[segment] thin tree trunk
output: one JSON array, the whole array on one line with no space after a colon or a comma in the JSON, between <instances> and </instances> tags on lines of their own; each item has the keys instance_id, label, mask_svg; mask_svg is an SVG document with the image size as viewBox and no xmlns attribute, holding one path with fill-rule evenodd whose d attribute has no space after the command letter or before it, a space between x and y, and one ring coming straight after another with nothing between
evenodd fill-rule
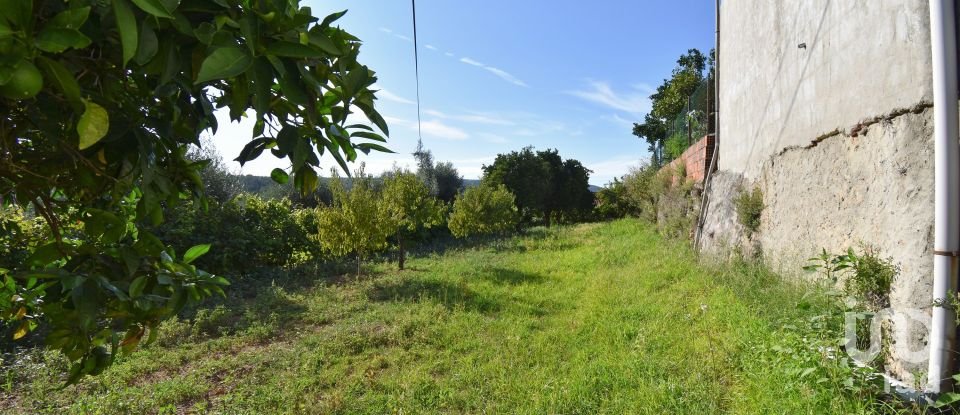
<instances>
[{"instance_id":1,"label":"thin tree trunk","mask_svg":"<svg viewBox=\"0 0 960 415\"><path fill-rule=\"evenodd\" d=\"M405 260L405 251L402 237L400 232L398 232L397 237L399 253L398 262L398 266L399 270L404 270Z\"/></svg>"},{"instance_id":2,"label":"thin tree trunk","mask_svg":"<svg viewBox=\"0 0 960 415\"><path fill-rule=\"evenodd\" d=\"M361 257L359 253L357 255L357 276L359 277L361 274Z\"/></svg>"}]
</instances>

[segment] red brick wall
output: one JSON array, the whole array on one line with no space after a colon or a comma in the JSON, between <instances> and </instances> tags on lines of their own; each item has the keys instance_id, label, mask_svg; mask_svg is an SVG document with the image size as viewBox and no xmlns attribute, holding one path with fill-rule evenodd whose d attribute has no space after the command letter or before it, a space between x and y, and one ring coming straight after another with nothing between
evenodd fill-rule
<instances>
[{"instance_id":1,"label":"red brick wall","mask_svg":"<svg viewBox=\"0 0 960 415\"><path fill-rule=\"evenodd\" d=\"M692 145L678 158L674 160L662 169L676 169L680 163L684 163L686 168L686 180L702 183L704 179L710 163L710 158L712 157L715 145L714 138L712 135L707 135Z\"/></svg>"}]
</instances>

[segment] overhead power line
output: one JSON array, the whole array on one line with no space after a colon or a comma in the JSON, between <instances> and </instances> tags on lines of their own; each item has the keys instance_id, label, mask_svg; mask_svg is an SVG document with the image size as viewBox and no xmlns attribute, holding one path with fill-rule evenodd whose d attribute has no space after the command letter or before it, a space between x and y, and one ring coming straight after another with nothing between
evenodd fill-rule
<instances>
[{"instance_id":1,"label":"overhead power line","mask_svg":"<svg viewBox=\"0 0 960 415\"><path fill-rule=\"evenodd\" d=\"M416 9L415 0L411 0L412 5L413 27L413 38L414 50L415 68L416 90L417 119L418 135L418 143L422 145L421 111L420 104L420 90L419 73L418 52L417 29Z\"/></svg>"}]
</instances>

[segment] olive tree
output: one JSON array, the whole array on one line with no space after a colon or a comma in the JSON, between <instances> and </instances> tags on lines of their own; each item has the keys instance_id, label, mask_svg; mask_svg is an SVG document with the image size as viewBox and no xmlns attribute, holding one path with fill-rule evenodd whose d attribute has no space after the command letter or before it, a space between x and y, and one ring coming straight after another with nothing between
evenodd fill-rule
<instances>
[{"instance_id":1,"label":"olive tree","mask_svg":"<svg viewBox=\"0 0 960 415\"><path fill-rule=\"evenodd\" d=\"M387 238L393 234L399 226L397 218L373 187L371 178L365 174L362 165L354 175L349 192L345 187L337 172L333 170L330 185L333 196L333 205L317 208L318 239L322 249L335 257L345 257L351 254L355 255L358 275L361 274L362 261L373 253L387 248Z\"/></svg>"},{"instance_id":2,"label":"olive tree","mask_svg":"<svg viewBox=\"0 0 960 415\"><path fill-rule=\"evenodd\" d=\"M397 225L396 234L398 249L398 269L404 270L405 258L404 233L411 232L441 224L443 220L444 206L442 202L432 196L428 187L416 174L398 169L387 175L383 182L382 199Z\"/></svg>"},{"instance_id":3,"label":"olive tree","mask_svg":"<svg viewBox=\"0 0 960 415\"><path fill-rule=\"evenodd\" d=\"M516 197L503 185L495 186L484 182L480 186L469 188L459 195L455 201L448 222L449 229L455 237L462 238L476 235L505 234L514 229L520 219L520 215L514 201Z\"/></svg>"},{"instance_id":4,"label":"olive tree","mask_svg":"<svg viewBox=\"0 0 960 415\"><path fill-rule=\"evenodd\" d=\"M43 323L46 344L61 351L72 362L68 384L107 368L120 350L132 350L142 339L151 337L160 321L212 294L221 294L228 280L199 270L190 263L212 247L200 244L179 254L140 226L146 223L158 225L164 221L164 208L188 200L204 201L201 173L207 163L187 157L188 146L198 145L202 133L217 131L216 111L226 111L234 122L246 116L254 121L251 138L237 159L241 164L268 152L290 161L295 184L305 193L316 188L321 155L328 154L343 168L361 152L382 151L388 126L374 108L374 72L357 61L361 41L333 24L344 12L318 18L295 0L0 0L0 199L4 205L15 204L43 218L47 226L45 241L18 265L0 270L0 319L18 340ZM382 134L365 124L347 124L352 112L361 112ZM288 175L283 169L273 175L279 181L287 181Z\"/></svg>"}]
</instances>

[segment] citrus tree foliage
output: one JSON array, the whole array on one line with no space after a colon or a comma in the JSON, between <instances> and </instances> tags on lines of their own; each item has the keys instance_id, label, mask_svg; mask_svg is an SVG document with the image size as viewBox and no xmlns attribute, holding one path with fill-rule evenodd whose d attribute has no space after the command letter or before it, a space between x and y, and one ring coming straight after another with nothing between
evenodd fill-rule
<instances>
[{"instance_id":1,"label":"citrus tree foliage","mask_svg":"<svg viewBox=\"0 0 960 415\"><path fill-rule=\"evenodd\" d=\"M514 195L503 185L495 186L484 182L480 186L469 188L459 195L455 201L448 222L448 226L451 232L455 237L462 238L477 235L504 234L514 230L520 218L518 210L514 202Z\"/></svg>"},{"instance_id":2,"label":"citrus tree foliage","mask_svg":"<svg viewBox=\"0 0 960 415\"><path fill-rule=\"evenodd\" d=\"M303 192L315 188L320 155L328 154L342 166L360 151L381 150L382 136L366 125L347 125L348 114L355 107L386 135L388 127L374 108L373 72L357 62L360 41L332 24L344 13L336 13L320 20L294 0L0 0L0 197L5 205L15 204L43 218L48 226L43 239L24 261L0 271L0 318L18 340L45 321L45 343L63 352L72 361L69 382L104 370L120 350L132 350L161 320L210 295L221 294L226 280L197 269L191 263L211 247L200 244L177 254L139 224L162 224L164 207L203 197L202 162L186 157L189 145L198 145L200 134L218 128L214 111L222 107L234 121L246 116L255 121L251 139L237 159L244 163L267 151L291 162L295 182ZM289 180L286 171L273 175L279 181Z\"/></svg>"},{"instance_id":3,"label":"citrus tree foliage","mask_svg":"<svg viewBox=\"0 0 960 415\"><path fill-rule=\"evenodd\" d=\"M526 147L521 150L505 154L498 154L492 165L484 166L484 180L492 184L504 184L515 196L517 205L525 221L530 221L536 216L543 218L547 226L551 225L553 217L558 215L570 218L591 211L593 202L593 196L589 189L589 171L579 161L572 159L563 160L556 149L534 152L532 147Z\"/></svg>"},{"instance_id":4,"label":"citrus tree foliage","mask_svg":"<svg viewBox=\"0 0 960 415\"><path fill-rule=\"evenodd\" d=\"M404 233L417 231L422 228L428 228L442 224L445 207L442 202L432 196L428 187L416 174L398 169L385 176L382 186L382 201L386 206L398 227L395 232L398 246L398 266L402 271L405 261Z\"/></svg>"},{"instance_id":5,"label":"citrus tree foliage","mask_svg":"<svg viewBox=\"0 0 960 415\"><path fill-rule=\"evenodd\" d=\"M394 213L382 200L372 186L372 178L364 174L362 165L354 175L349 192L335 170L331 173L330 187L333 194L333 202L331 206L317 208L318 239L323 250L335 257L343 257L354 254L357 262L357 273L360 274L362 260L368 258L371 254L387 248L387 238L395 233L400 223Z\"/></svg>"},{"instance_id":6,"label":"citrus tree foliage","mask_svg":"<svg viewBox=\"0 0 960 415\"><path fill-rule=\"evenodd\" d=\"M498 154L492 164L483 166L484 175L483 180L495 185L503 185L516 196L515 203L525 220L530 220L533 215L543 213L552 188L550 181L550 166L534 152L532 147L526 147L521 150L503 154Z\"/></svg>"}]
</instances>

